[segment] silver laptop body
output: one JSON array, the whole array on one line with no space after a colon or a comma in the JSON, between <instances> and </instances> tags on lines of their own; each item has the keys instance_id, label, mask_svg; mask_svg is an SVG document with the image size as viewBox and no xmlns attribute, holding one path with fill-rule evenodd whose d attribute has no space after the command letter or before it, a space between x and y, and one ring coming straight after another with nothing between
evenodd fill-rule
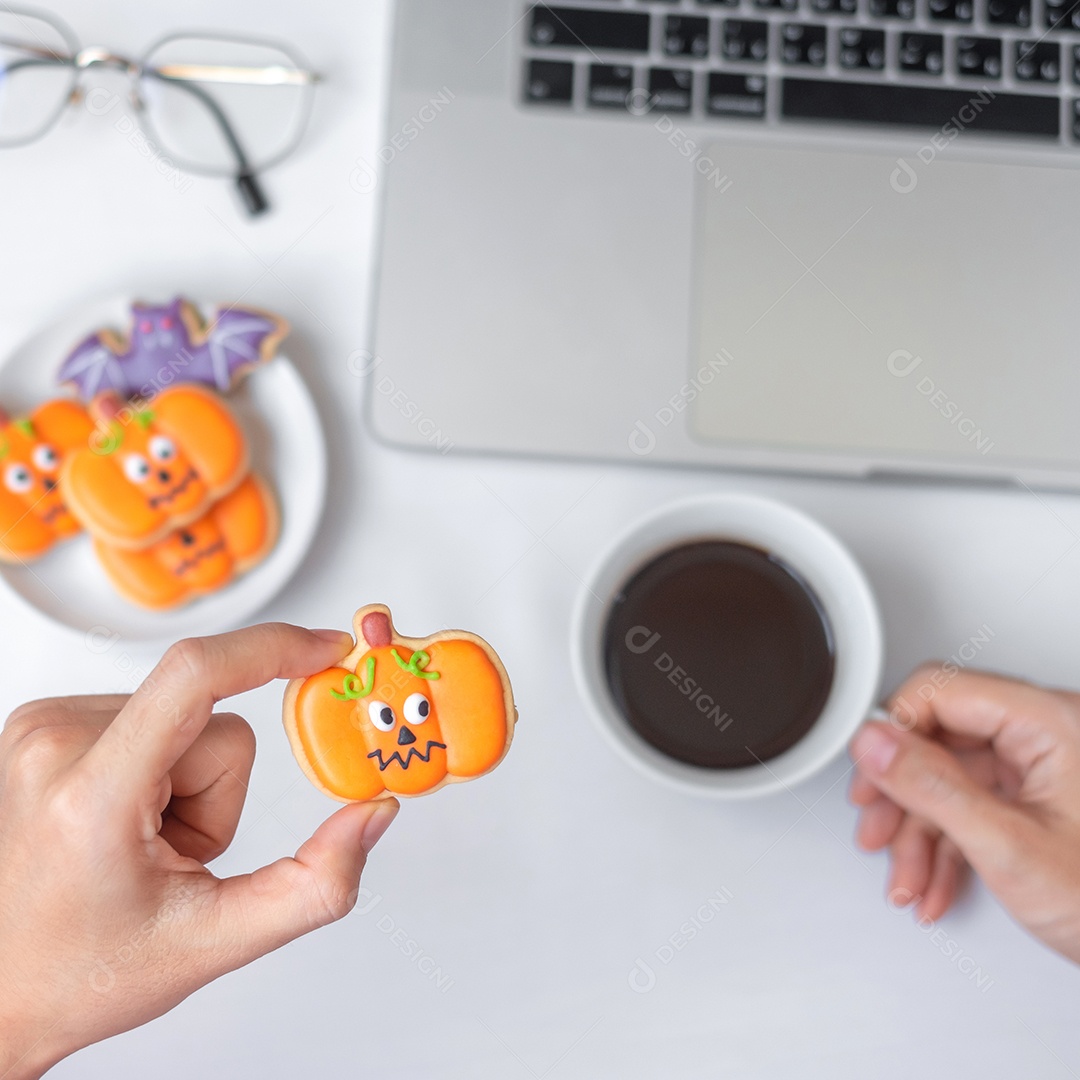
<instances>
[{"instance_id":1,"label":"silver laptop body","mask_svg":"<svg viewBox=\"0 0 1080 1080\"><path fill-rule=\"evenodd\" d=\"M368 401L374 432L398 446L869 475L889 473L1006 479L1062 488L1080 488L1080 362L1080 12L1061 0L627 0L540 5L514 0L398 0L386 138L374 160L357 160L352 187L382 199L383 223Z\"/></svg>"}]
</instances>

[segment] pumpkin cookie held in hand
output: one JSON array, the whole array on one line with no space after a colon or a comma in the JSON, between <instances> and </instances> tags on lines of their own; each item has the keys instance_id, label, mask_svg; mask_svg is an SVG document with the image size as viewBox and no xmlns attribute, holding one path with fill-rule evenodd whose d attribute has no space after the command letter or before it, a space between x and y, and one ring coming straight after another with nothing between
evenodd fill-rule
<instances>
[{"instance_id":1,"label":"pumpkin cookie held in hand","mask_svg":"<svg viewBox=\"0 0 1080 1080\"><path fill-rule=\"evenodd\" d=\"M478 636L464 631L444 631L422 639L405 638L395 633L387 606L369 605L358 610L353 618L357 644L338 666L288 684L284 701L284 722L295 756L308 777L323 793L344 802L426 794L450 783L475 778L498 766L509 748L517 715L508 676L495 651Z\"/></svg>"}]
</instances>

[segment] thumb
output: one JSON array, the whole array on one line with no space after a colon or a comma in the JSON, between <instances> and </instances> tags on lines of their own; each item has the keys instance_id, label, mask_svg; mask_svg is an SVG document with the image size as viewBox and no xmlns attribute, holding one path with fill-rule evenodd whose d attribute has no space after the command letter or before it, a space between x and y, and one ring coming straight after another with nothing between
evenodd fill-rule
<instances>
[{"instance_id":1,"label":"thumb","mask_svg":"<svg viewBox=\"0 0 1080 1080\"><path fill-rule=\"evenodd\" d=\"M347 805L328 818L291 858L283 858L251 874L222 880L218 899L216 931L228 946L220 951L228 963L222 970L233 970L321 926L342 919L354 906L358 898L360 877L368 855L401 809L395 799Z\"/></svg>"},{"instance_id":2,"label":"thumb","mask_svg":"<svg viewBox=\"0 0 1080 1080\"><path fill-rule=\"evenodd\" d=\"M967 859L978 870L987 869L1014 856L1021 845L1027 819L1018 809L1003 801L968 775L954 755L943 746L913 731L899 732L884 723L867 722L851 743L850 753L860 773L901 808L937 827L956 844Z\"/></svg>"}]
</instances>

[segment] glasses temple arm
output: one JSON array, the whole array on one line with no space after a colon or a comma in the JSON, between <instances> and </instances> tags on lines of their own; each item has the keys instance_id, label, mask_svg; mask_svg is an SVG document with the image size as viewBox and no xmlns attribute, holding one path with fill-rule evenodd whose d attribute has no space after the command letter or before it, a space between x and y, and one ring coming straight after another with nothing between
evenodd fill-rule
<instances>
[{"instance_id":1,"label":"glasses temple arm","mask_svg":"<svg viewBox=\"0 0 1080 1080\"><path fill-rule=\"evenodd\" d=\"M211 95L201 87L186 80L174 78L147 67L142 75L156 78L186 91L203 103L213 118L236 160L235 183L249 215L257 216L269 209L269 203L248 161L247 156L233 128L221 107Z\"/></svg>"},{"instance_id":2,"label":"glasses temple arm","mask_svg":"<svg viewBox=\"0 0 1080 1080\"><path fill-rule=\"evenodd\" d=\"M9 73L26 67L47 66L62 66L75 68L74 62L71 58L55 57L43 57L24 58L0 65L0 80Z\"/></svg>"}]
</instances>

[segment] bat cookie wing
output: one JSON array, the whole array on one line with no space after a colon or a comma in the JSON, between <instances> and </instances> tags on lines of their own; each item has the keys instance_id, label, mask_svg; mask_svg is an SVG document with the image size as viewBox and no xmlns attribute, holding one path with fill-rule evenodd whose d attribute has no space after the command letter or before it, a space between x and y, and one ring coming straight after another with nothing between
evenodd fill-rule
<instances>
[{"instance_id":1,"label":"bat cookie wing","mask_svg":"<svg viewBox=\"0 0 1080 1080\"><path fill-rule=\"evenodd\" d=\"M209 377L219 391L225 392L249 369L275 356L278 345L288 331L288 325L283 319L260 310L236 307L219 309L207 328L204 345L207 355Z\"/></svg>"},{"instance_id":2,"label":"bat cookie wing","mask_svg":"<svg viewBox=\"0 0 1080 1080\"><path fill-rule=\"evenodd\" d=\"M88 400L104 390L115 390L122 394L127 394L130 388L120 356L122 349L117 351L115 338L111 335L95 333L83 340L65 359L58 373L58 382L72 385L83 399Z\"/></svg>"}]
</instances>

